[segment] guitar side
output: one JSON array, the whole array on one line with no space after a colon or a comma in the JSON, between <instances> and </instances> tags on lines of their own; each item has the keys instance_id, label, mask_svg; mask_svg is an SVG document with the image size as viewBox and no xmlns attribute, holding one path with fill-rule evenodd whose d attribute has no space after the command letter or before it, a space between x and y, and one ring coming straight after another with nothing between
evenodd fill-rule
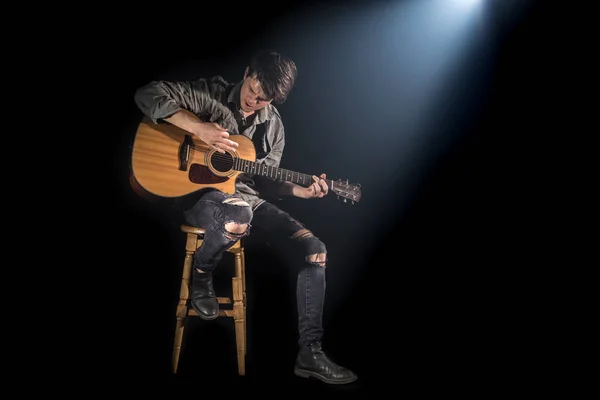
<instances>
[{"instance_id":1,"label":"guitar side","mask_svg":"<svg viewBox=\"0 0 600 400\"><path fill-rule=\"evenodd\" d=\"M214 149L210 149L206 144L189 133L173 125L167 124L156 124L146 117L139 125L133 141L131 159L131 177L132 185L136 191L142 190L154 196L173 198L183 196L205 188L214 188L230 194L235 193L235 179L242 171L217 171L211 164L211 159L220 156ZM252 161L256 161L256 153L253 143L245 135L230 135L231 140L239 144L238 149L222 156ZM180 153L184 143L193 143L192 151ZM187 164L185 170L180 170L181 156L186 158Z\"/></svg>"}]
</instances>

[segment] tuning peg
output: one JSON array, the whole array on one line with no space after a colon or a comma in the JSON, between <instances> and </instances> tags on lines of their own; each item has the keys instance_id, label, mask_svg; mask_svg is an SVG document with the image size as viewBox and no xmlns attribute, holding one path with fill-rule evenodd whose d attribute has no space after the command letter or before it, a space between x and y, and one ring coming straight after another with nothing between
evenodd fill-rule
<instances>
[{"instance_id":1,"label":"tuning peg","mask_svg":"<svg viewBox=\"0 0 600 400\"><path fill-rule=\"evenodd\" d=\"M345 197L344 199L344 203L347 203L347 199Z\"/></svg>"}]
</instances>

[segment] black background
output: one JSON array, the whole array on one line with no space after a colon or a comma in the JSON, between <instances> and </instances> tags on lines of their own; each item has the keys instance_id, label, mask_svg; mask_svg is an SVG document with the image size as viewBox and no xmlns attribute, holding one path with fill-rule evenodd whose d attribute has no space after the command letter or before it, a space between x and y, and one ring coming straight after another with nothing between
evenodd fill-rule
<instances>
[{"instance_id":1,"label":"black background","mask_svg":"<svg viewBox=\"0 0 600 400\"><path fill-rule=\"evenodd\" d=\"M206 391L226 396L236 388L281 395L338 390L343 394L388 391L473 390L483 384L490 392L527 380L528 367L538 361L534 337L529 333L532 317L525 305L531 296L524 273L535 245L535 212L531 208L538 181L530 181L533 155L523 150L541 128L553 125L546 117L551 108L541 68L547 62L545 12L537 3L523 1L524 12L513 12L516 2L491 1L493 41L485 62L492 66L482 91L461 106L449 110L449 133L460 130L459 140L446 143L411 188L412 196L398 209L392 200L406 189L394 173L388 173L384 186L373 183L382 179L378 171L359 168L360 153L337 132L324 139L323 130L335 131L341 114L320 114L317 121L308 121L302 106L318 107L320 96L332 99L325 85L311 83L310 65L325 64L329 73L345 68L344 59L298 55L300 94L280 108L290 137L282 167L308 173L327 172L330 178L347 178L363 185L363 200L357 205L344 204L332 196L316 202L287 198L281 206L308 224L327 245L330 256L324 346L332 358L360 375L356 384L335 388L293 377L296 337L294 277L277 256L256 243L247 249L249 310L247 377L237 377L233 322L227 318L211 322L190 320L178 377L170 374L172 341L184 246L179 215L136 197L128 185L129 147L141 116L132 100L136 88L153 79L185 79L221 73L231 80L240 79L247 59L256 47L278 47L285 52L293 38L271 38L269 21L319 8L331 13L362 2L308 2L263 13L268 6L196 5L181 12L176 5L137 12L91 11L77 25L101 36L82 36L80 59L62 72L78 85L72 96L73 107L83 105L80 128L85 131L82 175L69 175L73 195L61 203L74 214L68 246L77 259L74 269L67 271L69 289L65 294L79 315L66 340L76 355L71 368L61 368L60 376L90 382L94 391L120 387L152 393L166 385L179 384L199 396ZM349 114L368 141L369 118L352 109ZM230 290L227 263L216 288ZM311 135L313 123L327 126ZM92 15L100 16L103 22L92 22ZM362 51L348 45L347 53Z\"/></svg>"}]
</instances>

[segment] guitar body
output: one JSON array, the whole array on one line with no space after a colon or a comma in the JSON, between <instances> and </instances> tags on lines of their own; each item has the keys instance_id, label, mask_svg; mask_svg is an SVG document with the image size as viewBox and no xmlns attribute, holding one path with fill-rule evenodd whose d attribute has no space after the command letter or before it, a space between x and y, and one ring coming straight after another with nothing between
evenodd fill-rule
<instances>
[{"instance_id":1,"label":"guitar body","mask_svg":"<svg viewBox=\"0 0 600 400\"><path fill-rule=\"evenodd\" d=\"M171 198L183 196L205 188L215 188L227 193L234 194L236 178L242 172L233 168L243 160L254 162L256 158L256 152L252 140L242 135L232 135L228 138L238 143L239 147L236 151L223 154L211 149L202 141L188 132L169 124L156 124L146 117L138 127L132 146L131 167L131 182L134 189L143 191L155 196Z\"/></svg>"},{"instance_id":2,"label":"guitar body","mask_svg":"<svg viewBox=\"0 0 600 400\"><path fill-rule=\"evenodd\" d=\"M235 151L227 151L223 154L210 147L190 133L171 124L155 124L146 116L139 125L133 141L130 171L130 183L134 191L140 196L152 201L162 198L174 198L184 196L203 189L212 188L231 194L235 193L237 175L244 173L290 182L306 187L313 183L312 175L271 166L256 161L256 152L253 142L245 136L238 134L232 135L228 138L240 145ZM326 180L329 190L345 201L350 200L352 204L360 201L362 194L360 184L339 180Z\"/></svg>"}]
</instances>

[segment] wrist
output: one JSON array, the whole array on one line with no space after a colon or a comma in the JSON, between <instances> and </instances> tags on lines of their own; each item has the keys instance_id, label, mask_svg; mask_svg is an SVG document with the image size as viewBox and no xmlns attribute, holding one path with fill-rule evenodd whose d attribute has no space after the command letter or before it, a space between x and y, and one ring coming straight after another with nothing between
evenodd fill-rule
<instances>
[{"instance_id":1,"label":"wrist","mask_svg":"<svg viewBox=\"0 0 600 400\"><path fill-rule=\"evenodd\" d=\"M310 198L309 194L306 188L298 185L294 185L293 190L293 192L294 196L299 198L306 199Z\"/></svg>"},{"instance_id":2,"label":"wrist","mask_svg":"<svg viewBox=\"0 0 600 400\"><path fill-rule=\"evenodd\" d=\"M277 194L284 196L291 196L301 198L306 198L306 194L303 187L300 186L288 181L284 181L278 186Z\"/></svg>"},{"instance_id":3,"label":"wrist","mask_svg":"<svg viewBox=\"0 0 600 400\"><path fill-rule=\"evenodd\" d=\"M190 112L183 110L179 110L168 118L166 120L172 124L193 134L197 136L202 132L203 123L199 118Z\"/></svg>"}]
</instances>

